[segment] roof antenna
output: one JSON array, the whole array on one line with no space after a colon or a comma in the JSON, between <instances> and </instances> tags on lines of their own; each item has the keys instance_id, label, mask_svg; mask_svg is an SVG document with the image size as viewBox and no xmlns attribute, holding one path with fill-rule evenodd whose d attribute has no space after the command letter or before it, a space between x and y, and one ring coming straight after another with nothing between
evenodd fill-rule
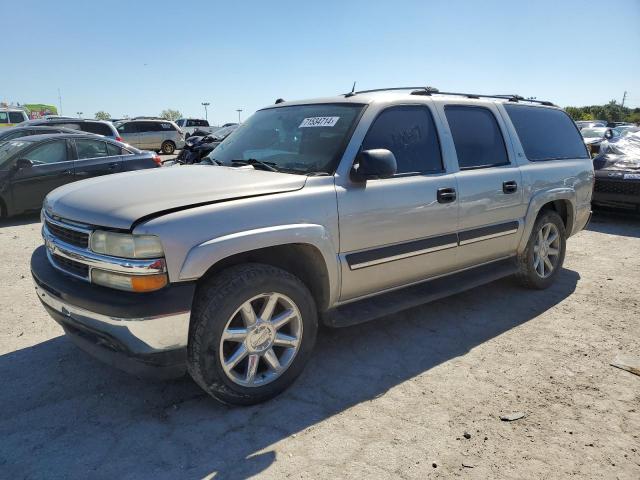
<instances>
[{"instance_id":1,"label":"roof antenna","mask_svg":"<svg viewBox=\"0 0 640 480\"><path fill-rule=\"evenodd\" d=\"M354 81L351 92L350 92L344 96L346 97L350 97L355 95L355 91L356 81Z\"/></svg>"}]
</instances>

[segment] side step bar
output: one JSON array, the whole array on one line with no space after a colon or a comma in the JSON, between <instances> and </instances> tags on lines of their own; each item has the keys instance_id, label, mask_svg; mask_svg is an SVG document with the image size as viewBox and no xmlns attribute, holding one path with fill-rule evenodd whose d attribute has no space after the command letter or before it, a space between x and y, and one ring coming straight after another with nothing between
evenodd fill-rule
<instances>
[{"instance_id":1,"label":"side step bar","mask_svg":"<svg viewBox=\"0 0 640 480\"><path fill-rule=\"evenodd\" d=\"M517 267L514 258L509 258L431 280L426 281L419 284L378 295L331 309L323 314L322 319L325 325L332 327L345 327L354 325L392 314L462 292L516 273Z\"/></svg>"}]
</instances>

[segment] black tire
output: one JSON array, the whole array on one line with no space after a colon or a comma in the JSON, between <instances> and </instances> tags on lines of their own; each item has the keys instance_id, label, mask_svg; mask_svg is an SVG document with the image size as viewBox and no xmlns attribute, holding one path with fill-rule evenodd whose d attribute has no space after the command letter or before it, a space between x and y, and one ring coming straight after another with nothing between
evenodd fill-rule
<instances>
[{"instance_id":1,"label":"black tire","mask_svg":"<svg viewBox=\"0 0 640 480\"><path fill-rule=\"evenodd\" d=\"M517 258L518 266L517 279L522 286L533 289L546 289L554 282L563 264L566 251L566 230L563 222L560 216L554 210L545 210L539 214L536 220L526 247L524 251ZM534 257L536 240L539 231L548 224L553 224L557 229L559 233L559 253L555 261L554 267L550 275L543 277L540 274L534 267L535 261Z\"/></svg>"},{"instance_id":2,"label":"black tire","mask_svg":"<svg viewBox=\"0 0 640 480\"><path fill-rule=\"evenodd\" d=\"M296 277L286 271L265 264L244 264L227 269L206 281L198 288L191 319L188 347L188 371L197 384L213 397L223 403L237 405L251 405L271 399L289 387L302 371L312 353L318 331L318 318L315 302L307 287ZM274 380L264 385L248 387L239 385L226 375L220 359L221 338L227 323L237 309L249 299L266 292L274 292L285 295L294 302L300 313L302 324L302 334L297 352L286 370Z\"/></svg>"},{"instance_id":3,"label":"black tire","mask_svg":"<svg viewBox=\"0 0 640 480\"><path fill-rule=\"evenodd\" d=\"M162 153L166 155L170 155L173 154L176 149L176 146L174 142L170 141L166 141L162 143L161 148Z\"/></svg>"}]
</instances>

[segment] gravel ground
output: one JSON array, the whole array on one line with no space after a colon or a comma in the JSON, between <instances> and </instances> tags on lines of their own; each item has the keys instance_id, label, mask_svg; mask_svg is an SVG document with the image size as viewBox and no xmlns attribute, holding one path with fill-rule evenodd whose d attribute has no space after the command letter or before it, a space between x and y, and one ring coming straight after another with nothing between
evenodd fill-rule
<instances>
[{"instance_id":1,"label":"gravel ground","mask_svg":"<svg viewBox=\"0 0 640 480\"><path fill-rule=\"evenodd\" d=\"M360 326L322 332L312 361L296 385L274 401L250 408L228 408L208 398L188 379L167 383L144 382L100 364L74 347L40 306L31 286L28 263L32 250L40 243L38 218L26 217L0 223L0 380L0 478L244 478L255 475L265 478L607 478L640 479L640 377L608 365L618 353L639 355L640 336L640 218L599 214L586 230L570 240L565 266L554 286L545 292L522 290L506 279L435 303ZM527 414L514 422L502 422L499 416L515 412Z\"/></svg>"}]
</instances>

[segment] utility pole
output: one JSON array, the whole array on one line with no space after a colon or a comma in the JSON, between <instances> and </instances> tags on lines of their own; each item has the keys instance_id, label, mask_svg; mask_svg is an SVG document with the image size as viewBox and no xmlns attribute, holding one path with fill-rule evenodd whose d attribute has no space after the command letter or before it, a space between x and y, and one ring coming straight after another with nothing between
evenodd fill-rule
<instances>
[{"instance_id":1,"label":"utility pole","mask_svg":"<svg viewBox=\"0 0 640 480\"><path fill-rule=\"evenodd\" d=\"M623 96L621 106L624 107L625 102L627 94L627 90L626 92L625 90Z\"/></svg>"},{"instance_id":2,"label":"utility pole","mask_svg":"<svg viewBox=\"0 0 640 480\"><path fill-rule=\"evenodd\" d=\"M202 102L204 103L200 103L204 106L205 112L205 118L208 122L208 114L207 107L211 104L208 102Z\"/></svg>"},{"instance_id":3,"label":"utility pole","mask_svg":"<svg viewBox=\"0 0 640 480\"><path fill-rule=\"evenodd\" d=\"M238 113L238 122L240 125L241 121L241 112L244 110L242 109L238 109L236 110Z\"/></svg>"},{"instance_id":4,"label":"utility pole","mask_svg":"<svg viewBox=\"0 0 640 480\"><path fill-rule=\"evenodd\" d=\"M58 88L58 92L59 108L59 115L62 115L62 104L60 88Z\"/></svg>"},{"instance_id":5,"label":"utility pole","mask_svg":"<svg viewBox=\"0 0 640 480\"><path fill-rule=\"evenodd\" d=\"M77 111L79 112L76 112L78 116L78 118L82 118L81 117L83 113L84 112Z\"/></svg>"}]
</instances>

